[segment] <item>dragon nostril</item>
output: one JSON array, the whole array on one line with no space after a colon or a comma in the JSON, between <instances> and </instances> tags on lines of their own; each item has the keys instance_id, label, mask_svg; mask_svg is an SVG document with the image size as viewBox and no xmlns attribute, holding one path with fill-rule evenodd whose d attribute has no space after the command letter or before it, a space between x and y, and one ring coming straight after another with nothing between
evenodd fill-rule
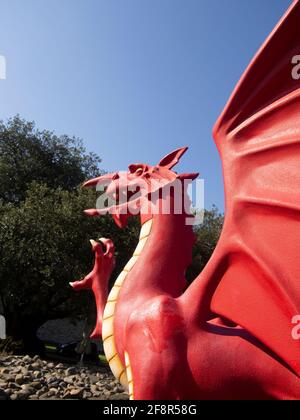
<instances>
[{"instance_id":1,"label":"dragon nostril","mask_svg":"<svg viewBox=\"0 0 300 420\"><path fill-rule=\"evenodd\" d=\"M104 254L108 251L107 250L106 244L101 241L100 240L101 247Z\"/></svg>"},{"instance_id":2,"label":"dragon nostril","mask_svg":"<svg viewBox=\"0 0 300 420\"><path fill-rule=\"evenodd\" d=\"M116 180L119 179L119 174L117 173L115 173L112 178L112 180Z\"/></svg>"},{"instance_id":3,"label":"dragon nostril","mask_svg":"<svg viewBox=\"0 0 300 420\"><path fill-rule=\"evenodd\" d=\"M114 245L112 241L106 238L100 238L99 241L102 247L102 248L104 255L106 255L111 254L113 257L114 253Z\"/></svg>"}]
</instances>

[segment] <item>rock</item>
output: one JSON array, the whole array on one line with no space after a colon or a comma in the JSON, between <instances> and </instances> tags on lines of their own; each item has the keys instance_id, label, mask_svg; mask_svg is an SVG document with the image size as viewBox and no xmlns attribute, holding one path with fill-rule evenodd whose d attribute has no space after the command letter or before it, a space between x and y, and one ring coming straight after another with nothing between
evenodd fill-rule
<instances>
[{"instance_id":1,"label":"rock","mask_svg":"<svg viewBox=\"0 0 300 420\"><path fill-rule=\"evenodd\" d=\"M75 382L76 377L72 376L67 376L69 377L66 377L62 380L66 383L69 384L73 384L74 380Z\"/></svg>"},{"instance_id":2,"label":"rock","mask_svg":"<svg viewBox=\"0 0 300 420\"><path fill-rule=\"evenodd\" d=\"M34 369L32 370L38 369L42 366L41 365L39 362L36 362L34 363L30 366Z\"/></svg>"},{"instance_id":3,"label":"rock","mask_svg":"<svg viewBox=\"0 0 300 420\"><path fill-rule=\"evenodd\" d=\"M64 399L70 399L70 392L68 391L64 393L61 398Z\"/></svg>"},{"instance_id":4,"label":"rock","mask_svg":"<svg viewBox=\"0 0 300 420\"><path fill-rule=\"evenodd\" d=\"M5 393L9 396L11 396L15 391L13 389L9 388L5 390Z\"/></svg>"},{"instance_id":5,"label":"rock","mask_svg":"<svg viewBox=\"0 0 300 420\"><path fill-rule=\"evenodd\" d=\"M55 367L54 363L50 362L51 363L46 363L48 369L53 369Z\"/></svg>"},{"instance_id":6,"label":"rock","mask_svg":"<svg viewBox=\"0 0 300 420\"><path fill-rule=\"evenodd\" d=\"M79 388L75 388L77 389L71 389L70 392L70 398L77 399L81 399L83 398L84 390Z\"/></svg>"},{"instance_id":7,"label":"rock","mask_svg":"<svg viewBox=\"0 0 300 420\"><path fill-rule=\"evenodd\" d=\"M94 385L98 387L103 387L104 383L103 382L99 382L99 381Z\"/></svg>"},{"instance_id":8,"label":"rock","mask_svg":"<svg viewBox=\"0 0 300 420\"><path fill-rule=\"evenodd\" d=\"M128 400L129 398L128 394L122 393L116 393L118 394L111 395L110 398L112 400Z\"/></svg>"},{"instance_id":9,"label":"rock","mask_svg":"<svg viewBox=\"0 0 300 420\"><path fill-rule=\"evenodd\" d=\"M45 390L43 389L41 389L37 391L36 394L39 398L41 396L45 393Z\"/></svg>"},{"instance_id":10,"label":"rock","mask_svg":"<svg viewBox=\"0 0 300 420\"><path fill-rule=\"evenodd\" d=\"M103 391L102 389L102 395L106 396L108 400L109 398L110 400L111 395L112 394L108 391L104 389Z\"/></svg>"},{"instance_id":11,"label":"rock","mask_svg":"<svg viewBox=\"0 0 300 420\"><path fill-rule=\"evenodd\" d=\"M83 399L88 399L92 397L93 396L91 392L85 391L84 391L83 395Z\"/></svg>"},{"instance_id":12,"label":"rock","mask_svg":"<svg viewBox=\"0 0 300 420\"><path fill-rule=\"evenodd\" d=\"M25 384L21 385L21 388L22 390L27 392L31 394L35 393L35 389L30 385L28 384Z\"/></svg>"},{"instance_id":13,"label":"rock","mask_svg":"<svg viewBox=\"0 0 300 420\"><path fill-rule=\"evenodd\" d=\"M14 395L17 395L17 400L25 400L30 396L30 392L27 390L21 390L16 393L15 393L11 396L11 400Z\"/></svg>"},{"instance_id":14,"label":"rock","mask_svg":"<svg viewBox=\"0 0 300 420\"><path fill-rule=\"evenodd\" d=\"M60 369L58 370L63 369L64 369L64 365L61 363L60 363L56 365L56 369Z\"/></svg>"},{"instance_id":15,"label":"rock","mask_svg":"<svg viewBox=\"0 0 300 420\"><path fill-rule=\"evenodd\" d=\"M40 393L39 398L40 400L44 400L48 398L48 392L45 393L41 394Z\"/></svg>"},{"instance_id":16,"label":"rock","mask_svg":"<svg viewBox=\"0 0 300 420\"><path fill-rule=\"evenodd\" d=\"M77 370L75 367L71 367L65 370L65 375L68 376L74 375L77 374L78 371Z\"/></svg>"},{"instance_id":17,"label":"rock","mask_svg":"<svg viewBox=\"0 0 300 420\"><path fill-rule=\"evenodd\" d=\"M17 374L15 378L15 382L20 385L24 382L24 375L22 374Z\"/></svg>"},{"instance_id":18,"label":"rock","mask_svg":"<svg viewBox=\"0 0 300 420\"><path fill-rule=\"evenodd\" d=\"M31 386L35 389L39 389L43 386L42 385L39 381L33 381L32 383L31 381Z\"/></svg>"},{"instance_id":19,"label":"rock","mask_svg":"<svg viewBox=\"0 0 300 420\"><path fill-rule=\"evenodd\" d=\"M95 385L91 385L90 387L90 391L94 394L99 392L99 386Z\"/></svg>"},{"instance_id":20,"label":"rock","mask_svg":"<svg viewBox=\"0 0 300 420\"><path fill-rule=\"evenodd\" d=\"M80 381L75 381L76 386L80 388L86 387L85 386L84 382Z\"/></svg>"},{"instance_id":21,"label":"rock","mask_svg":"<svg viewBox=\"0 0 300 420\"><path fill-rule=\"evenodd\" d=\"M91 375L89 379L90 383L90 384L94 384L98 382L98 377L95 375Z\"/></svg>"},{"instance_id":22,"label":"rock","mask_svg":"<svg viewBox=\"0 0 300 420\"><path fill-rule=\"evenodd\" d=\"M13 375L6 375L5 379L7 383L10 383L15 381L15 376Z\"/></svg>"},{"instance_id":23,"label":"rock","mask_svg":"<svg viewBox=\"0 0 300 420\"><path fill-rule=\"evenodd\" d=\"M28 372L27 368L23 366L20 366L16 369L18 369L18 372L16 372L20 374L27 375L28 373Z\"/></svg>"},{"instance_id":24,"label":"rock","mask_svg":"<svg viewBox=\"0 0 300 420\"><path fill-rule=\"evenodd\" d=\"M35 394L31 395L27 398L30 400L37 400L40 398Z\"/></svg>"},{"instance_id":25,"label":"rock","mask_svg":"<svg viewBox=\"0 0 300 420\"><path fill-rule=\"evenodd\" d=\"M114 388L114 391L116 394L120 393L124 393L124 389L122 385L121 384L117 384Z\"/></svg>"},{"instance_id":26,"label":"rock","mask_svg":"<svg viewBox=\"0 0 300 420\"><path fill-rule=\"evenodd\" d=\"M34 371L32 375L33 375L33 377L37 379L42 377L42 375L41 371L36 371L38 370Z\"/></svg>"},{"instance_id":27,"label":"rock","mask_svg":"<svg viewBox=\"0 0 300 420\"><path fill-rule=\"evenodd\" d=\"M48 397L55 396L58 394L58 390L55 388L50 388L48 393Z\"/></svg>"},{"instance_id":28,"label":"rock","mask_svg":"<svg viewBox=\"0 0 300 420\"><path fill-rule=\"evenodd\" d=\"M56 376L51 376L47 378L47 383L50 384L54 383L56 382L57 384L58 380Z\"/></svg>"},{"instance_id":29,"label":"rock","mask_svg":"<svg viewBox=\"0 0 300 420\"><path fill-rule=\"evenodd\" d=\"M19 385L16 383L10 383L9 387L10 385L10 388L17 390L15 389L20 389L20 385Z\"/></svg>"},{"instance_id":30,"label":"rock","mask_svg":"<svg viewBox=\"0 0 300 420\"><path fill-rule=\"evenodd\" d=\"M52 381L47 384L53 388L55 388L59 387L60 383L60 381L56 380L57 381Z\"/></svg>"},{"instance_id":31,"label":"rock","mask_svg":"<svg viewBox=\"0 0 300 420\"><path fill-rule=\"evenodd\" d=\"M100 392L97 392L93 393L91 398L88 399L94 399L92 398L96 399L100 398L101 394Z\"/></svg>"}]
</instances>

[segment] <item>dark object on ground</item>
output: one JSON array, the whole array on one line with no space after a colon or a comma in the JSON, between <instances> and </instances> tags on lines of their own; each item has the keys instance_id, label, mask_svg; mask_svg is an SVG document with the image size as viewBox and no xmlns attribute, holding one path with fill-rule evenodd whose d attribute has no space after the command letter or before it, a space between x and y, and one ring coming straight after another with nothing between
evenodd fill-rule
<instances>
[{"instance_id":1,"label":"dark object on ground","mask_svg":"<svg viewBox=\"0 0 300 420\"><path fill-rule=\"evenodd\" d=\"M22 340L17 341L15 340L11 337L8 337L5 339L0 340L0 353L11 354L19 355L23 353L24 349L24 344Z\"/></svg>"},{"instance_id":2,"label":"dark object on ground","mask_svg":"<svg viewBox=\"0 0 300 420\"><path fill-rule=\"evenodd\" d=\"M45 350L45 354L56 359L62 358L65 362L67 358L71 361L80 361L81 357L83 360L83 362L89 362L100 363L96 344L90 342L89 348L89 352L84 354L82 358L82 353L79 352L80 346L80 342L75 341L69 343L59 344L52 342L48 342L44 344Z\"/></svg>"}]
</instances>

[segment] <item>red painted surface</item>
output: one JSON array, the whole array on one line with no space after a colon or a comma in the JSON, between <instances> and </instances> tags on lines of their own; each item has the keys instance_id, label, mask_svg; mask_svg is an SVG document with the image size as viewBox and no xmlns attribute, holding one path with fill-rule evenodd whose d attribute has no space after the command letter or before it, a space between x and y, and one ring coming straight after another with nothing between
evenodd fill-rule
<instances>
[{"instance_id":1,"label":"red painted surface","mask_svg":"<svg viewBox=\"0 0 300 420\"><path fill-rule=\"evenodd\" d=\"M100 339L101 337L103 314L108 295L108 285L111 274L115 266L114 249L113 241L105 238L101 238L100 243L91 240L92 249L95 254L95 261L93 269L83 280L70 283L76 292L77 291L88 289L92 290L95 298L97 311L97 319L96 326L91 335L91 339ZM106 248L103 250L102 244Z\"/></svg>"},{"instance_id":2,"label":"red painted surface","mask_svg":"<svg viewBox=\"0 0 300 420\"><path fill-rule=\"evenodd\" d=\"M292 318L300 312L300 82L292 78L292 57L300 54L300 3L296 0L260 50L241 79L214 129L214 136L222 159L226 194L226 216L222 235L213 256L204 270L186 291L184 273L191 260L193 240L192 228L185 223L186 215L142 213L141 222L153 218L152 231L140 258L128 275L119 296L115 316L115 336L118 353L123 363L125 350L129 355L133 375L134 399L300 399L300 342L292 337ZM156 166L142 165L130 166L127 178L120 174L109 174L109 193L118 192L128 184L133 185L140 177L159 180L158 185L165 186L176 179L187 178L194 179L195 175L178 176L172 169L186 149L182 149L165 158ZM115 219L121 228L126 223L127 215L116 214ZM97 215L100 211L90 210L86 214ZM147 196L134 204L140 207ZM87 184L94 186L102 177Z\"/></svg>"}]
</instances>

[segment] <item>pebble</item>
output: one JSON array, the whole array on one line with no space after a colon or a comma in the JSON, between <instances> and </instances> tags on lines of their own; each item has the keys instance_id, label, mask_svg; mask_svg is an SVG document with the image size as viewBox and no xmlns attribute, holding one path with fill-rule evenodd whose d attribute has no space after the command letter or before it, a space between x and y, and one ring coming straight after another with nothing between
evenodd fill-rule
<instances>
[{"instance_id":1,"label":"pebble","mask_svg":"<svg viewBox=\"0 0 300 420\"><path fill-rule=\"evenodd\" d=\"M22 374L17 374L15 380L16 384L21 384L23 383L25 379L24 380L24 375Z\"/></svg>"},{"instance_id":2,"label":"pebble","mask_svg":"<svg viewBox=\"0 0 300 420\"><path fill-rule=\"evenodd\" d=\"M82 388L74 388L76 389L71 389L70 394L70 396L71 398L82 399L84 391Z\"/></svg>"},{"instance_id":3,"label":"pebble","mask_svg":"<svg viewBox=\"0 0 300 420\"><path fill-rule=\"evenodd\" d=\"M31 386L35 389L40 389L41 387L41 382L35 381L31 383Z\"/></svg>"},{"instance_id":4,"label":"pebble","mask_svg":"<svg viewBox=\"0 0 300 420\"><path fill-rule=\"evenodd\" d=\"M105 400L128 399L128 394L124 392L122 387L113 377L108 368L101 366L91 366L87 367L71 366L64 363L55 363L40 359L39 356L9 356L0 355L0 400L27 400L66 399Z\"/></svg>"},{"instance_id":5,"label":"pebble","mask_svg":"<svg viewBox=\"0 0 300 420\"><path fill-rule=\"evenodd\" d=\"M34 371L33 373L33 377L37 379L40 378L41 378L42 374L41 371Z\"/></svg>"},{"instance_id":6,"label":"pebble","mask_svg":"<svg viewBox=\"0 0 300 420\"><path fill-rule=\"evenodd\" d=\"M77 369L75 367L71 367L65 370L65 375L68 376L74 375L78 373Z\"/></svg>"}]
</instances>

